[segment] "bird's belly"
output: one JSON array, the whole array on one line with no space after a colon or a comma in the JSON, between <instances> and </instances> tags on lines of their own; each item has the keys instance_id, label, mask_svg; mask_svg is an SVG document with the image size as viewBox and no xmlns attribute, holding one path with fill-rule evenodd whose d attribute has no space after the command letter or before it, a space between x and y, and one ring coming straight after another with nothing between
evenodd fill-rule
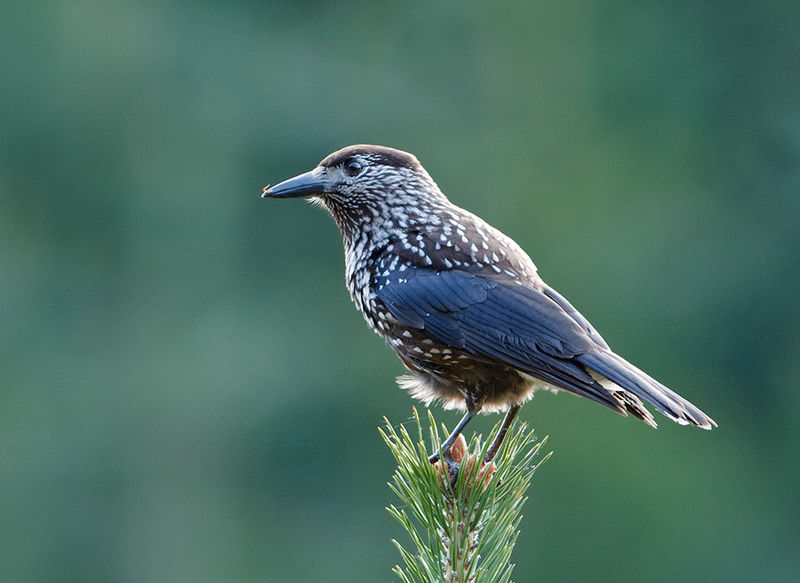
<instances>
[{"instance_id":1,"label":"bird's belly","mask_svg":"<svg viewBox=\"0 0 800 583\"><path fill-rule=\"evenodd\" d=\"M480 411L487 412L503 411L515 405L520 405L529 399L537 386L530 378L522 375L515 369L504 363L479 361L449 346L433 343L421 352L396 349L397 354L411 374L398 377L398 384L427 405L438 399L446 409L466 410L468 397L480 405Z\"/></svg>"},{"instance_id":2,"label":"bird's belly","mask_svg":"<svg viewBox=\"0 0 800 583\"><path fill-rule=\"evenodd\" d=\"M506 410L513 405L521 405L530 398L535 390L542 387L543 383L521 373L507 364L493 360L480 360L429 336L425 331L403 326L379 302L371 302L368 309L363 311L368 324L378 334L384 338L411 373L397 378L398 384L427 405L440 400L444 408L465 410L468 396L481 401L481 411L492 412Z\"/></svg>"}]
</instances>

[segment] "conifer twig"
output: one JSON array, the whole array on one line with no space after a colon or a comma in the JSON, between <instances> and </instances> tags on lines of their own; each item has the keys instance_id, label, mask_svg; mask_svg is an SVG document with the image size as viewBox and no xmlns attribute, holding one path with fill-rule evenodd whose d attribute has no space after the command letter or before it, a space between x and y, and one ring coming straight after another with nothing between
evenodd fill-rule
<instances>
[{"instance_id":1,"label":"conifer twig","mask_svg":"<svg viewBox=\"0 0 800 583\"><path fill-rule=\"evenodd\" d=\"M389 485L401 502L400 506L390 505L387 510L406 530L416 550L414 554L397 541L393 540L403 559L404 567L395 566L394 571L404 583L509 583L513 567L510 558L518 533L522 507L534 472L551 454L534 464L534 458L547 440L536 441L525 423L515 422L507 434L502 448L490 466L480 463L492 441L480 435L472 436L468 447L463 439L451 452L461 468L453 486L446 471L429 463L425 435L426 431L434 451L441 446L439 431L432 414L428 412L428 426L424 432L419 415L414 409L417 439L412 438L405 426L393 427L387 419L381 433L396 460L398 466Z\"/></svg>"}]
</instances>

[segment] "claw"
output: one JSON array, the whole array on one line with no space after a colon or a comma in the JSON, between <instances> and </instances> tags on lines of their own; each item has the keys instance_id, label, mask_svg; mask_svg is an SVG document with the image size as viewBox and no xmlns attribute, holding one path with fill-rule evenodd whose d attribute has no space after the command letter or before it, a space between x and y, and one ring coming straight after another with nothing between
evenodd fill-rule
<instances>
[{"instance_id":1,"label":"claw","mask_svg":"<svg viewBox=\"0 0 800 583\"><path fill-rule=\"evenodd\" d=\"M447 475L450 479L450 485L455 486L461 464L466 454L467 448L466 441L463 435L458 435L448 449L441 452L441 461L439 452L434 453L429 457L429 461L437 466L443 474L446 468Z\"/></svg>"},{"instance_id":2,"label":"claw","mask_svg":"<svg viewBox=\"0 0 800 583\"><path fill-rule=\"evenodd\" d=\"M460 463L455 461L451 459L445 458L445 462L448 476L450 477L450 486L455 487L460 467Z\"/></svg>"}]
</instances>

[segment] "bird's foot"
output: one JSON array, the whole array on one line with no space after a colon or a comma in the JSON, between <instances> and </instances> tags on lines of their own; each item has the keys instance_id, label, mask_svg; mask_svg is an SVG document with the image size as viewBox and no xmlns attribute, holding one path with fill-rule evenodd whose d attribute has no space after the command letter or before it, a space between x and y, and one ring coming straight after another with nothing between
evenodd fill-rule
<instances>
[{"instance_id":1,"label":"bird's foot","mask_svg":"<svg viewBox=\"0 0 800 583\"><path fill-rule=\"evenodd\" d=\"M476 455L467 455L467 449L466 440L460 434L447 451L441 451L441 459L438 452L430 456L429 460L436 468L444 479L445 471L451 487L455 487L459 472L463 466L468 473L475 463L479 461ZM485 486L489 481L496 470L495 464L490 461L486 462L482 461L477 477L477 481Z\"/></svg>"},{"instance_id":2,"label":"bird's foot","mask_svg":"<svg viewBox=\"0 0 800 583\"><path fill-rule=\"evenodd\" d=\"M444 454L440 457L438 453L429 457L429 461L433 464L435 468L442 476L444 479L445 472L451 487L455 487L460 467L460 463L447 454Z\"/></svg>"},{"instance_id":3,"label":"bird's foot","mask_svg":"<svg viewBox=\"0 0 800 583\"><path fill-rule=\"evenodd\" d=\"M456 461L453 456L453 452L459 459L463 459L464 451L460 451L460 445L459 441L463 441L463 436L461 439L456 441L447 451L437 452L429 456L428 461L433 465L441 472L443 472L442 468L446 468L447 474L449 478L451 487L455 485L460 465L460 461Z\"/></svg>"},{"instance_id":4,"label":"bird's foot","mask_svg":"<svg viewBox=\"0 0 800 583\"><path fill-rule=\"evenodd\" d=\"M446 468L447 475L449 478L450 486L455 487L457 481L458 475L460 468L460 463L446 456L443 460Z\"/></svg>"}]
</instances>

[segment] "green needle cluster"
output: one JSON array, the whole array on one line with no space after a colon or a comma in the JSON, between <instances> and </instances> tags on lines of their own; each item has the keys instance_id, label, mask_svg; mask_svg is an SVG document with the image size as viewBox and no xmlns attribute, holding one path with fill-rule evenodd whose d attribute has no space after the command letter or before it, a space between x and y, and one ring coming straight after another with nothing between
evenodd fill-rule
<instances>
[{"instance_id":1,"label":"green needle cluster","mask_svg":"<svg viewBox=\"0 0 800 583\"><path fill-rule=\"evenodd\" d=\"M516 422L509 431L492 467L474 461L483 459L491 440L473 434L461 463L461 468L453 485L440 467L429 464L425 432L435 452L441 445L440 433L432 414L428 412L428 425L424 431L419 415L415 409L416 435L413 439L405 426L394 427L386 419L386 428L380 431L398 464L390 487L400 500L400 504L388 506L388 511L406 530L416 550L412 552L394 540L403 558L404 567L396 566L394 571L404 583L509 583L512 571L511 554L518 535L522 509L535 469L548 458L550 453L535 464L534 460L547 438L537 441L525 422Z\"/></svg>"}]
</instances>

